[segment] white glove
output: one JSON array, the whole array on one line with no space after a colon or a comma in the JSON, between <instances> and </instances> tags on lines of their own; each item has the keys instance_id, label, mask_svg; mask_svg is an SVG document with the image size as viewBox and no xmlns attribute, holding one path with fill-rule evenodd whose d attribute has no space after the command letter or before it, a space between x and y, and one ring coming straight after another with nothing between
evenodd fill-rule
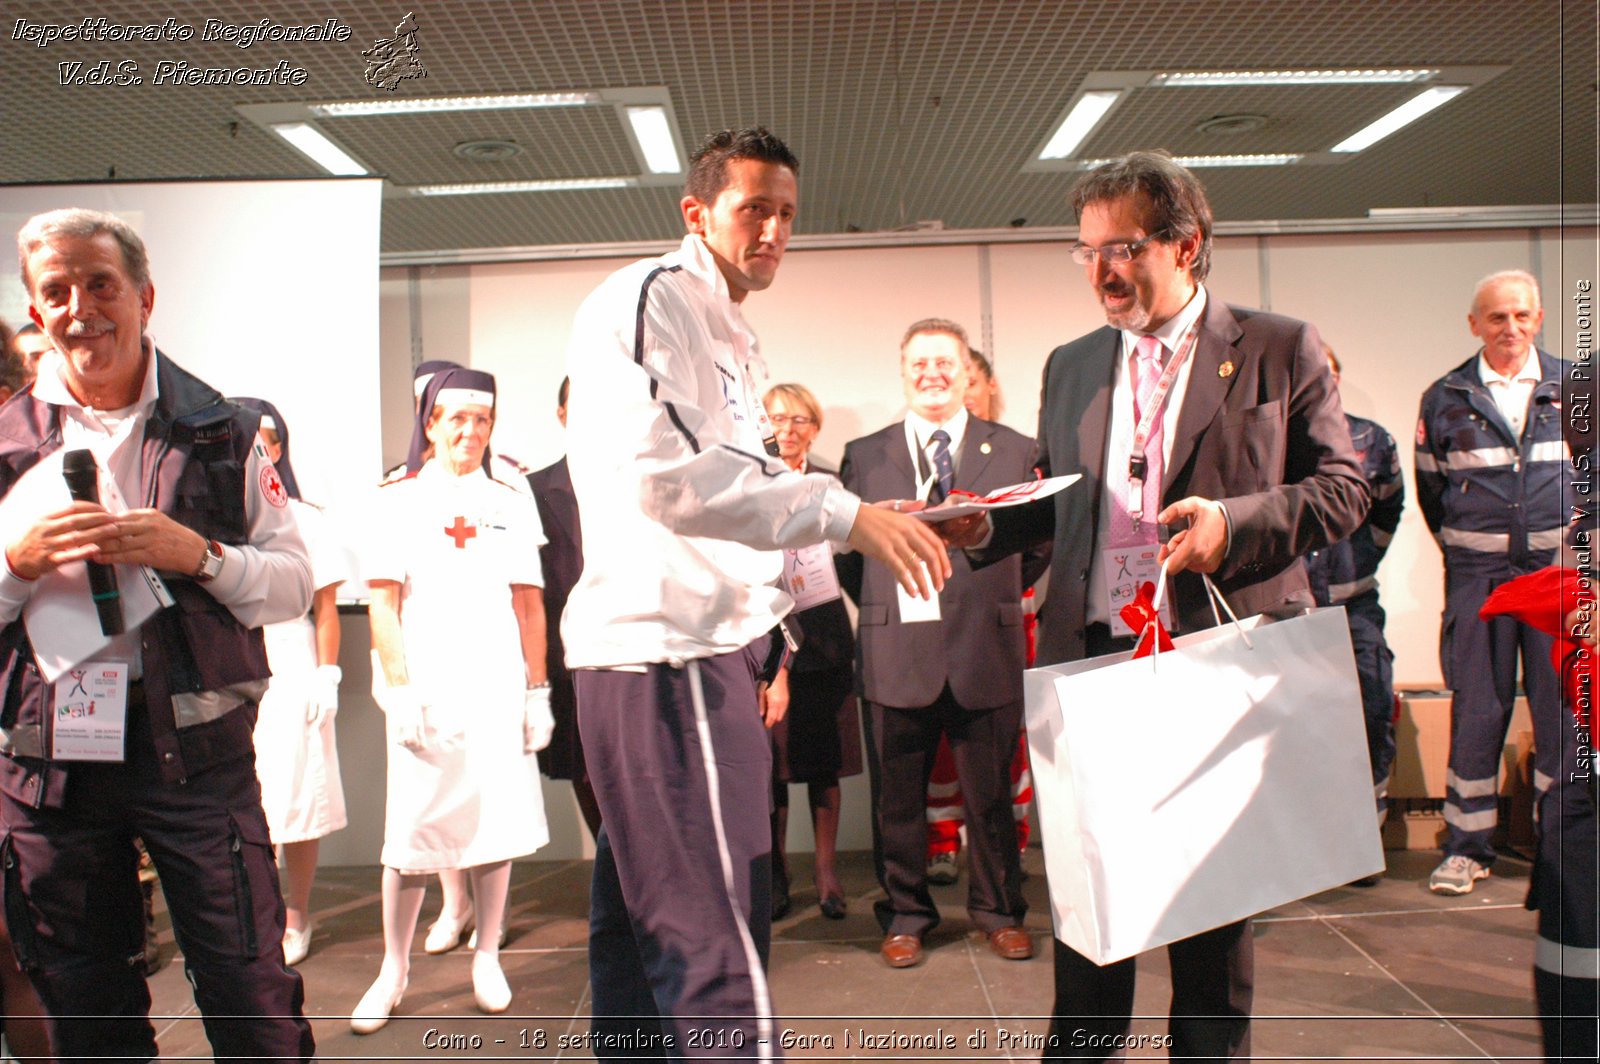
<instances>
[{"instance_id":1,"label":"white glove","mask_svg":"<svg viewBox=\"0 0 1600 1064\"><path fill-rule=\"evenodd\" d=\"M342 671L338 665L319 665L313 677L307 709L307 722L313 731L320 730L324 724L331 721L337 712L339 703L339 688L342 678Z\"/></svg>"},{"instance_id":2,"label":"white glove","mask_svg":"<svg viewBox=\"0 0 1600 1064\"><path fill-rule=\"evenodd\" d=\"M403 685L396 687L388 687L380 704L387 716L395 741L409 750L418 751L424 749L424 709L420 693L413 685Z\"/></svg>"},{"instance_id":3,"label":"white glove","mask_svg":"<svg viewBox=\"0 0 1600 1064\"><path fill-rule=\"evenodd\" d=\"M553 735L555 721L551 707L551 687L548 684L525 691L524 722L524 753L533 753L548 747Z\"/></svg>"}]
</instances>

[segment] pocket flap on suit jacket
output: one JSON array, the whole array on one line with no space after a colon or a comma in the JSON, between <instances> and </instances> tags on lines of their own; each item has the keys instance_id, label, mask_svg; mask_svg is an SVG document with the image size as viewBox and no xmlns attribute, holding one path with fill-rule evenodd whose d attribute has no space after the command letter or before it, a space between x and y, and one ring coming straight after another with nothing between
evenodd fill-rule
<instances>
[{"instance_id":1,"label":"pocket flap on suit jacket","mask_svg":"<svg viewBox=\"0 0 1600 1064\"><path fill-rule=\"evenodd\" d=\"M866 603L860 607L858 620L859 626L878 625L887 625L889 620L889 613L887 604L879 603Z\"/></svg>"},{"instance_id":2,"label":"pocket flap on suit jacket","mask_svg":"<svg viewBox=\"0 0 1600 1064\"><path fill-rule=\"evenodd\" d=\"M1246 425L1260 421L1276 422L1283 420L1284 403L1280 400L1275 400L1241 410L1228 415L1221 420L1219 427L1224 428Z\"/></svg>"}]
</instances>

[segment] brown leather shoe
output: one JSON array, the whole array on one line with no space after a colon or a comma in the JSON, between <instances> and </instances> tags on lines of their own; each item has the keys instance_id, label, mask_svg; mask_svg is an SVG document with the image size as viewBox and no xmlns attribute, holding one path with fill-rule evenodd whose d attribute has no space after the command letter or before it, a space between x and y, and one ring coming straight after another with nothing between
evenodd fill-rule
<instances>
[{"instance_id":1,"label":"brown leather shoe","mask_svg":"<svg viewBox=\"0 0 1600 1064\"><path fill-rule=\"evenodd\" d=\"M919 936L908 934L893 934L886 937L881 945L880 952L887 964L892 968L906 968L919 964L923 958L922 945Z\"/></svg>"},{"instance_id":2,"label":"brown leather shoe","mask_svg":"<svg viewBox=\"0 0 1600 1064\"><path fill-rule=\"evenodd\" d=\"M1031 938L1026 930L1020 926L1001 927L989 933L988 938L991 949L999 958L1011 960L1024 960L1033 958L1034 950Z\"/></svg>"}]
</instances>

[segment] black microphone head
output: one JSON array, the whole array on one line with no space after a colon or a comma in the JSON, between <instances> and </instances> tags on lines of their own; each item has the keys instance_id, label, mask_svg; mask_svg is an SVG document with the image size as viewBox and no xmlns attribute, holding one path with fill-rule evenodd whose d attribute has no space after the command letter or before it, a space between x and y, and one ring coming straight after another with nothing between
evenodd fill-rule
<instances>
[{"instance_id":1,"label":"black microphone head","mask_svg":"<svg viewBox=\"0 0 1600 1064\"><path fill-rule=\"evenodd\" d=\"M94 456L91 451L83 448L65 452L63 456L63 475L74 501L99 502L98 472Z\"/></svg>"},{"instance_id":2,"label":"black microphone head","mask_svg":"<svg viewBox=\"0 0 1600 1064\"><path fill-rule=\"evenodd\" d=\"M69 476L86 472L97 473L97 466L93 453L87 449L77 449L65 452L63 456L63 468L64 474Z\"/></svg>"}]
</instances>

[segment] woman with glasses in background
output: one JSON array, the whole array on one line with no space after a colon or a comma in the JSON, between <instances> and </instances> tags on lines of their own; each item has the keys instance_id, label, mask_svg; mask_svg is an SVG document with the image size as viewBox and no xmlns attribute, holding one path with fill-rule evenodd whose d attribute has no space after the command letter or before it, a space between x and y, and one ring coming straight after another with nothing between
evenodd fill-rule
<instances>
[{"instance_id":1,"label":"woman with glasses in background","mask_svg":"<svg viewBox=\"0 0 1600 1064\"><path fill-rule=\"evenodd\" d=\"M862 772L858 708L854 692L854 636L835 575L831 582L831 596L804 607L827 581L812 580L809 592L796 572L832 572L831 548L824 543L805 552L786 552L785 576L798 607L793 615L804 635L801 648L790 667L780 672L768 693L769 707L787 702L787 711L771 730L774 748L773 885L773 918L779 919L789 911L789 881L785 849L789 783L806 783L815 837L814 881L822 914L829 919L842 919L846 911L845 895L836 873L836 850L841 802L839 778ZM764 402L782 458L796 472L838 474L811 461L808 454L822 426L821 408L812 392L798 384L777 384L766 393Z\"/></svg>"}]
</instances>

